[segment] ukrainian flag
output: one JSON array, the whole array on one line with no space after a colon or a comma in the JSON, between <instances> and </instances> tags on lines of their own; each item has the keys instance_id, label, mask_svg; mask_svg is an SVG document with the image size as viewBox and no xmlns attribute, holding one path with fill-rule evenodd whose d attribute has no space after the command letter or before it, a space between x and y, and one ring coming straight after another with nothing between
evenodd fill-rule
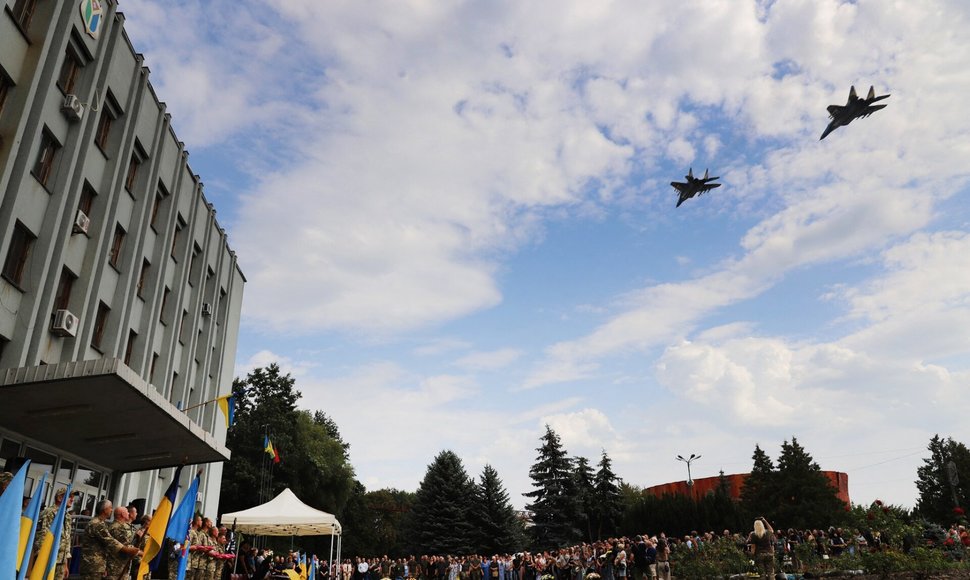
<instances>
[{"instance_id":1,"label":"ukrainian flag","mask_svg":"<svg viewBox=\"0 0 970 580\"><path fill-rule=\"evenodd\" d=\"M137 573L137 580L144 579L150 572L150 564L153 571L157 567L162 545L166 534L169 521L175 501L182 466L178 466L171 482L154 513L146 534L147 538L142 558Z\"/></svg>"},{"instance_id":2,"label":"ukrainian flag","mask_svg":"<svg viewBox=\"0 0 970 580\"><path fill-rule=\"evenodd\" d=\"M20 531L25 479L30 462L26 461L4 491L0 498L0 578L14 578L19 562Z\"/></svg>"},{"instance_id":3,"label":"ukrainian flag","mask_svg":"<svg viewBox=\"0 0 970 580\"><path fill-rule=\"evenodd\" d=\"M18 558L18 569L17 580L24 580L27 570L30 558L40 512L41 502L44 487L48 473L45 472L38 484L37 489L27 508L21 517L20 536Z\"/></svg>"},{"instance_id":4,"label":"ukrainian flag","mask_svg":"<svg viewBox=\"0 0 970 580\"><path fill-rule=\"evenodd\" d=\"M268 436L264 436L264 450L269 456L275 457L276 455L275 450Z\"/></svg>"},{"instance_id":5,"label":"ukrainian flag","mask_svg":"<svg viewBox=\"0 0 970 580\"><path fill-rule=\"evenodd\" d=\"M230 427L234 422L234 415L235 399L234 395L231 394L216 398L217 404L224 415L226 420L226 428Z\"/></svg>"},{"instance_id":6,"label":"ukrainian flag","mask_svg":"<svg viewBox=\"0 0 970 580\"><path fill-rule=\"evenodd\" d=\"M64 525L64 520L72 485L69 484L65 495L58 509L50 529L45 535L29 575L30 580L53 580L55 573L56 564L60 541Z\"/></svg>"}]
</instances>

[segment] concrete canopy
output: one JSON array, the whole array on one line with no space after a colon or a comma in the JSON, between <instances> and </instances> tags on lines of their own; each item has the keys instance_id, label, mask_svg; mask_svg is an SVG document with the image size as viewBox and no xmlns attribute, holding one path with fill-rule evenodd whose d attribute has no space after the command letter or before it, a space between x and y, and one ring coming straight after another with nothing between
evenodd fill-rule
<instances>
[{"instance_id":1,"label":"concrete canopy","mask_svg":"<svg viewBox=\"0 0 970 580\"><path fill-rule=\"evenodd\" d=\"M223 514L221 518L222 525L235 527L237 531L257 535L280 536L341 535L342 531L340 523L333 514L321 511L306 505L287 487L275 498L261 505L241 511Z\"/></svg>"},{"instance_id":2,"label":"concrete canopy","mask_svg":"<svg viewBox=\"0 0 970 580\"><path fill-rule=\"evenodd\" d=\"M134 472L186 464L197 464L227 461L230 456L229 450L217 442L213 436L191 420L118 359L108 358L94 360L0 370L0 427L71 454L100 467L120 472Z\"/></svg>"}]
</instances>

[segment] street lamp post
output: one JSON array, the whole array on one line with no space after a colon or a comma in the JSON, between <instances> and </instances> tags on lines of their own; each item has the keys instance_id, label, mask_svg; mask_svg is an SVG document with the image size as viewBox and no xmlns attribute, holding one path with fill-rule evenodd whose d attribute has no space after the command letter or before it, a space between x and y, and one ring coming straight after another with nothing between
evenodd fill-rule
<instances>
[{"instance_id":1,"label":"street lamp post","mask_svg":"<svg viewBox=\"0 0 970 580\"><path fill-rule=\"evenodd\" d=\"M702 457L700 455L696 455L692 453L689 458L685 458L681 455L677 455L676 459L683 462L687 465L688 476L687 483L689 494L693 500L693 494L692 492L694 483L691 476L690 466L692 462Z\"/></svg>"}]
</instances>

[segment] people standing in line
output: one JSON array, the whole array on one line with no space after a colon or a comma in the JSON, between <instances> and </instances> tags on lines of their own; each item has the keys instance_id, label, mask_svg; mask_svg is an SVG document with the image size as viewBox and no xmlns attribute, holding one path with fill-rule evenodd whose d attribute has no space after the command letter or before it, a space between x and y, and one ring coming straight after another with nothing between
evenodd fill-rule
<instances>
[{"instance_id":1,"label":"people standing in line","mask_svg":"<svg viewBox=\"0 0 970 580\"><path fill-rule=\"evenodd\" d=\"M107 522L113 511L113 504L107 500L101 500L97 506L97 514L89 521L82 538L82 553L80 571L82 580L102 580L106 571L106 560L121 553L127 556L142 556L141 551L135 546L123 544L113 537L108 528Z\"/></svg>"},{"instance_id":2,"label":"people standing in line","mask_svg":"<svg viewBox=\"0 0 970 580\"><path fill-rule=\"evenodd\" d=\"M120 543L125 545L132 544L131 531L128 519L129 513L127 507L117 507L114 511L114 519L108 526L108 530L112 537ZM107 580L118 580L126 576L130 575L129 569L131 561L131 555L121 553L117 553L106 558Z\"/></svg>"}]
</instances>

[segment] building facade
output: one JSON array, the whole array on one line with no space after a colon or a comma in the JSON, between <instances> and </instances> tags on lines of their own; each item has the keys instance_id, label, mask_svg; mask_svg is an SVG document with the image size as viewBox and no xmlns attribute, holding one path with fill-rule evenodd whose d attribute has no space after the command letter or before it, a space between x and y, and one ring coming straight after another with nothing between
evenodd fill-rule
<instances>
[{"instance_id":1,"label":"building facade","mask_svg":"<svg viewBox=\"0 0 970 580\"><path fill-rule=\"evenodd\" d=\"M230 455L225 446L226 423L216 404L196 405L230 392L245 279L199 178L191 171L185 146L172 131L169 114L149 83L149 72L123 30L124 18L115 0L0 0L0 237L0 467L10 471L30 458L30 494L43 471L51 472L44 494L69 481L83 496L74 504L77 513L89 513L103 496L119 504L134 503L149 513L171 481L175 465L186 465L180 483L185 488L199 467L203 474L197 506L207 515L216 516L223 463Z\"/></svg>"},{"instance_id":2,"label":"building facade","mask_svg":"<svg viewBox=\"0 0 970 580\"><path fill-rule=\"evenodd\" d=\"M702 497L710 493L714 493L721 484L721 476L693 479L690 486L687 481L681 481L646 487L643 492L659 497L666 495L692 495L696 497ZM848 488L848 476L845 472L829 471L822 471L837 492L837 497L847 505L851 505ZM748 474L732 474L723 476L729 496L735 500L739 500L741 496L741 491Z\"/></svg>"}]
</instances>

